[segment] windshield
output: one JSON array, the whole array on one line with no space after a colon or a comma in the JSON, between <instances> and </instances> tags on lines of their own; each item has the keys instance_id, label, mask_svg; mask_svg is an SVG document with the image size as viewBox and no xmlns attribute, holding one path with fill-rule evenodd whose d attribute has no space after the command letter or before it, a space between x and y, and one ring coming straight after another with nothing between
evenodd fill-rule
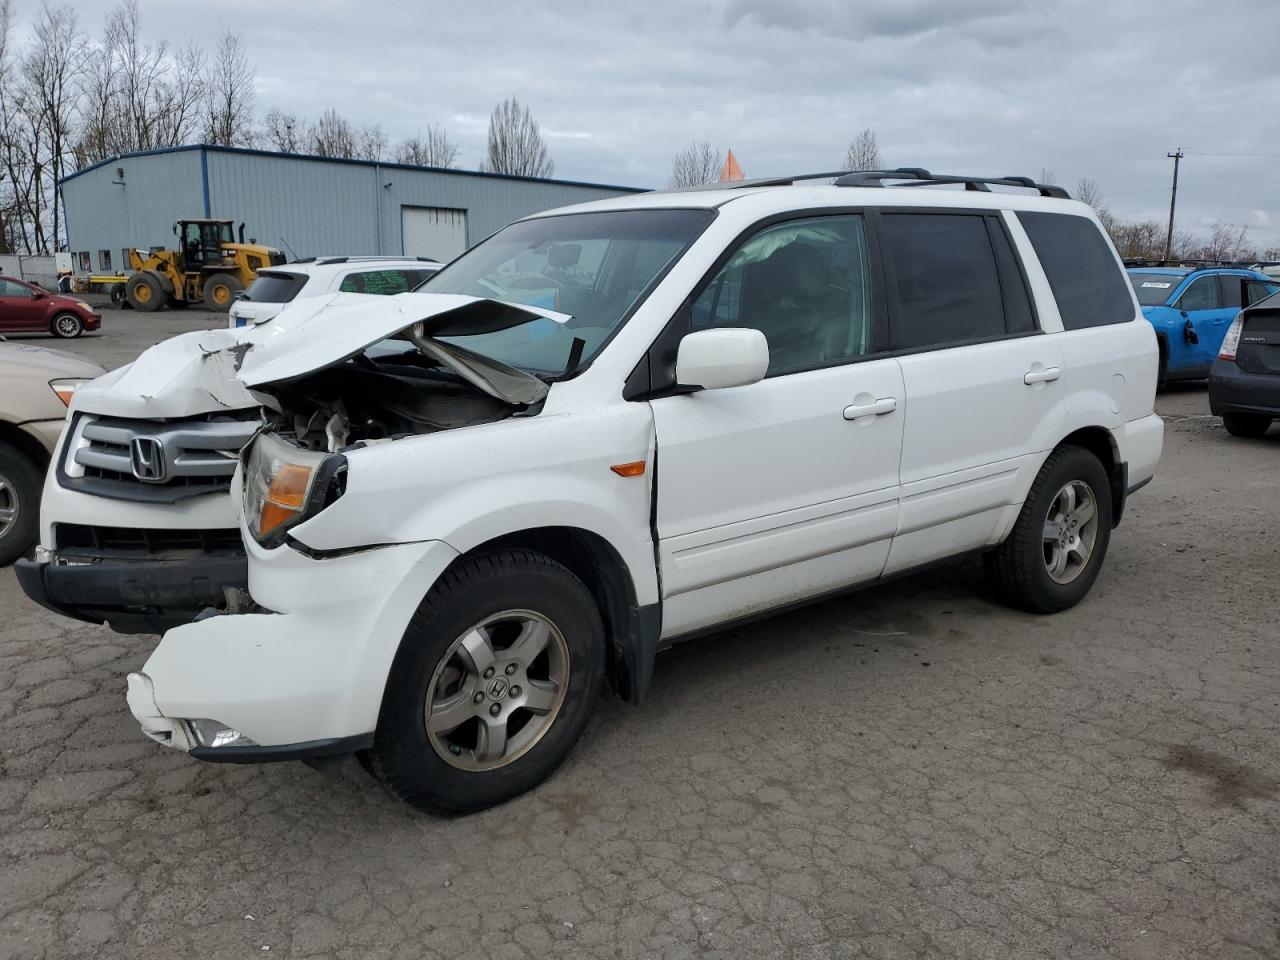
<instances>
[{"instance_id":1,"label":"windshield","mask_svg":"<svg viewBox=\"0 0 1280 960\"><path fill-rule=\"evenodd\" d=\"M1146 273L1133 272L1128 275L1140 305L1162 305L1166 303L1183 278L1184 274Z\"/></svg>"},{"instance_id":2,"label":"windshield","mask_svg":"<svg viewBox=\"0 0 1280 960\"><path fill-rule=\"evenodd\" d=\"M543 318L499 332L441 339L523 370L550 376L564 373L576 338L583 341L580 363L588 363L656 282L714 218L712 210L686 209L682 210L639 210L562 215L514 223L457 259L421 286L420 292L471 295L567 313L572 317L565 325Z\"/></svg>"},{"instance_id":3,"label":"windshield","mask_svg":"<svg viewBox=\"0 0 1280 960\"><path fill-rule=\"evenodd\" d=\"M281 271L259 271L252 282L241 295L242 299L256 302L273 303L286 303L292 301L308 280L305 274Z\"/></svg>"}]
</instances>

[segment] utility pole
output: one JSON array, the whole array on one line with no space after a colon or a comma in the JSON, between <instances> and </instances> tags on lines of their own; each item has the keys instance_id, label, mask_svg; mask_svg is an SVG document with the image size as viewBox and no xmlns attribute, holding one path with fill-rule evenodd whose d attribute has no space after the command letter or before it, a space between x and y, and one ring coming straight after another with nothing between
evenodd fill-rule
<instances>
[{"instance_id":1,"label":"utility pole","mask_svg":"<svg viewBox=\"0 0 1280 960\"><path fill-rule=\"evenodd\" d=\"M1168 153L1166 157L1174 159L1174 166L1168 229L1164 260L1171 260L1177 187L1178 180L1179 164L1184 155L1180 147L1174 153Z\"/></svg>"}]
</instances>

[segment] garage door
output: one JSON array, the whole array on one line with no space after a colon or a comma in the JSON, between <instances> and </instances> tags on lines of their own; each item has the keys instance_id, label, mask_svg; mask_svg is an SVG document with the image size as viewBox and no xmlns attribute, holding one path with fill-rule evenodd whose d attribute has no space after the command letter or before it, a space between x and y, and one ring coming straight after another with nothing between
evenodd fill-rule
<instances>
[{"instance_id":1,"label":"garage door","mask_svg":"<svg viewBox=\"0 0 1280 960\"><path fill-rule=\"evenodd\" d=\"M447 263L467 249L467 232L466 211L457 209L402 206L402 235L404 256L427 257Z\"/></svg>"}]
</instances>

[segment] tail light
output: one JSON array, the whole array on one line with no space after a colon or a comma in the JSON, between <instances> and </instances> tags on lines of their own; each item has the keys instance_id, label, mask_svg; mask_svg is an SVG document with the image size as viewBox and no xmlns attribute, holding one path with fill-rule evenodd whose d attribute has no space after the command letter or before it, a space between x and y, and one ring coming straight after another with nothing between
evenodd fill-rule
<instances>
[{"instance_id":1,"label":"tail light","mask_svg":"<svg viewBox=\"0 0 1280 960\"><path fill-rule=\"evenodd\" d=\"M1236 317L1227 331L1222 342L1217 359L1232 361L1236 360L1236 354L1241 336L1244 322L1243 313L1239 313Z\"/></svg>"}]
</instances>

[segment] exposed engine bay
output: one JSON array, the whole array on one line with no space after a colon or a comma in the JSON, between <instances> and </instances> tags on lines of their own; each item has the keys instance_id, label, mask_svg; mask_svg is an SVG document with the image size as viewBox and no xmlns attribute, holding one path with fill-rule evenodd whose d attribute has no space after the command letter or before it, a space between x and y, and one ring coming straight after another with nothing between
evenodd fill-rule
<instances>
[{"instance_id":1,"label":"exposed engine bay","mask_svg":"<svg viewBox=\"0 0 1280 960\"><path fill-rule=\"evenodd\" d=\"M285 383L256 388L273 400L265 418L269 428L311 450L337 452L357 444L424 434L504 419L525 408L490 395L435 360L412 348L404 352L372 357L365 352L338 364Z\"/></svg>"}]
</instances>

